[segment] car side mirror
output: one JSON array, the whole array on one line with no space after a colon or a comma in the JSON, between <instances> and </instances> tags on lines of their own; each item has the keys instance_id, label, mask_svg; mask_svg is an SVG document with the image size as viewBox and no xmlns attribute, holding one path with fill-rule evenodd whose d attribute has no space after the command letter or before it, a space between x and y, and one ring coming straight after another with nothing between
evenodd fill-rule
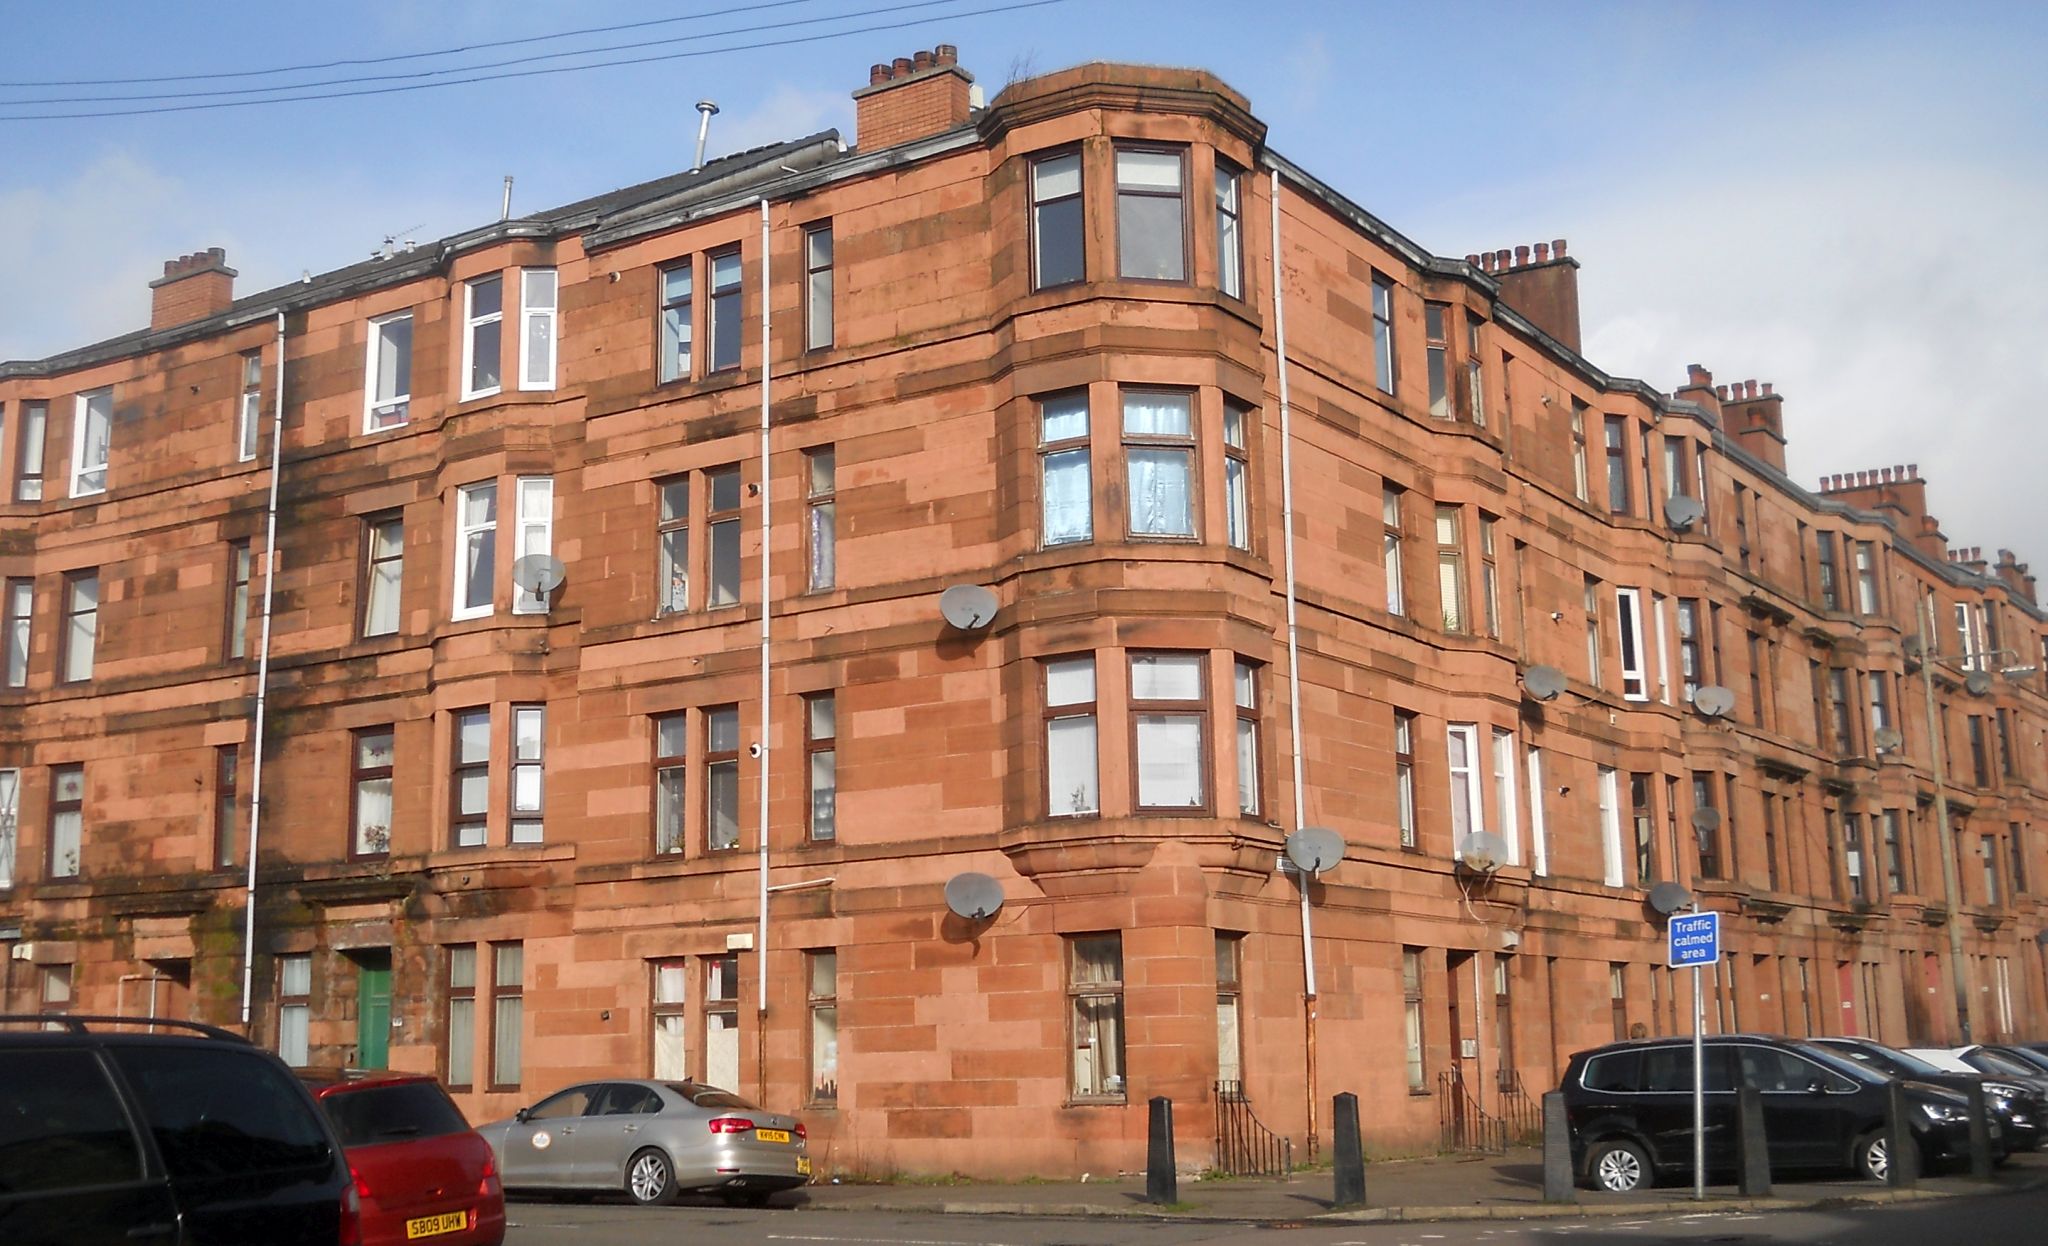
<instances>
[{"instance_id":1,"label":"car side mirror","mask_svg":"<svg viewBox=\"0 0 2048 1246\"><path fill-rule=\"evenodd\" d=\"M515 1113L514 1120L520 1123L525 1123L530 1120L532 1113L532 1108L528 1107L521 1107Z\"/></svg>"}]
</instances>

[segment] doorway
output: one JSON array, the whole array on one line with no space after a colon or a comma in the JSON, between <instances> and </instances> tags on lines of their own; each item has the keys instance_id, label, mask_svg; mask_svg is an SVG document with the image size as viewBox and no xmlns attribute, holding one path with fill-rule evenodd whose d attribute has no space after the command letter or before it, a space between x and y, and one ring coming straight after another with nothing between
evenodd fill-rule
<instances>
[{"instance_id":1,"label":"doorway","mask_svg":"<svg viewBox=\"0 0 2048 1246\"><path fill-rule=\"evenodd\" d=\"M391 1025L391 984L392 960L389 948L351 950L347 955L356 967L357 1027L355 1068L371 1070L388 1069L389 1036Z\"/></svg>"}]
</instances>

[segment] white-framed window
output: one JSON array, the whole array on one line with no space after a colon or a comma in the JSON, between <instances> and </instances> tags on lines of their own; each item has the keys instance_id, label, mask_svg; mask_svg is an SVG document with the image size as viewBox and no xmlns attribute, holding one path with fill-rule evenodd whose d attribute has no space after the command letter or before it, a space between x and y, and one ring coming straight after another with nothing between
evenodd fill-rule
<instances>
[{"instance_id":1,"label":"white-framed window","mask_svg":"<svg viewBox=\"0 0 2048 1246\"><path fill-rule=\"evenodd\" d=\"M486 481L457 488L457 524L452 618L459 620L486 616L492 612L495 575L497 485L495 481Z\"/></svg>"},{"instance_id":2,"label":"white-framed window","mask_svg":"<svg viewBox=\"0 0 2048 1246\"><path fill-rule=\"evenodd\" d=\"M1092 485L1090 460L1088 395L1084 389L1040 398L1042 546L1091 541L1092 537Z\"/></svg>"},{"instance_id":3,"label":"white-framed window","mask_svg":"<svg viewBox=\"0 0 2048 1246\"><path fill-rule=\"evenodd\" d=\"M1047 661L1043 665L1046 747L1047 811L1049 816L1093 815L1099 812L1096 665L1093 655Z\"/></svg>"},{"instance_id":4,"label":"white-framed window","mask_svg":"<svg viewBox=\"0 0 2048 1246\"><path fill-rule=\"evenodd\" d=\"M1525 748L1524 759L1530 802L1530 824L1531 858L1533 873L1540 876L1548 874L1548 854L1542 750L1533 744Z\"/></svg>"},{"instance_id":5,"label":"white-framed window","mask_svg":"<svg viewBox=\"0 0 2048 1246\"><path fill-rule=\"evenodd\" d=\"M241 357L242 368L241 391L238 404L237 437L237 459L244 462L253 460L257 453L261 414L262 357L260 350L245 352Z\"/></svg>"},{"instance_id":6,"label":"white-framed window","mask_svg":"<svg viewBox=\"0 0 2048 1246\"><path fill-rule=\"evenodd\" d=\"M1492 731L1493 765L1498 834L1508 847L1507 863L1513 865L1521 864L1518 803L1520 795L1516 775L1516 738L1511 730L1496 728Z\"/></svg>"},{"instance_id":7,"label":"white-framed window","mask_svg":"<svg viewBox=\"0 0 2048 1246\"><path fill-rule=\"evenodd\" d=\"M4 583L4 636L0 636L0 642L5 644L4 686L18 688L26 685L31 647L34 597L32 578L9 578Z\"/></svg>"},{"instance_id":8,"label":"white-framed window","mask_svg":"<svg viewBox=\"0 0 2048 1246\"><path fill-rule=\"evenodd\" d=\"M104 492L107 488L113 403L111 386L76 395L70 496L77 497Z\"/></svg>"},{"instance_id":9,"label":"white-framed window","mask_svg":"<svg viewBox=\"0 0 2048 1246\"><path fill-rule=\"evenodd\" d=\"M1476 724L1451 723L1447 725L1447 767L1449 780L1451 828L1454 860L1462 855L1460 847L1465 836L1485 831L1482 789L1478 768L1480 754L1479 729Z\"/></svg>"},{"instance_id":10,"label":"white-framed window","mask_svg":"<svg viewBox=\"0 0 2048 1246\"><path fill-rule=\"evenodd\" d=\"M1640 589L1619 586L1615 591L1623 694L1626 699L1640 701L1649 699L1644 647Z\"/></svg>"},{"instance_id":11,"label":"white-framed window","mask_svg":"<svg viewBox=\"0 0 2048 1246\"><path fill-rule=\"evenodd\" d=\"M1261 811L1260 733L1258 687L1258 666L1239 658L1234 665L1234 697L1236 709L1236 743L1239 812L1246 816L1255 816Z\"/></svg>"},{"instance_id":12,"label":"white-framed window","mask_svg":"<svg viewBox=\"0 0 2048 1246\"><path fill-rule=\"evenodd\" d=\"M1614 767L1598 767L1598 795L1603 861L1603 881L1610 886L1624 886L1625 874L1621 819L1619 808L1618 775Z\"/></svg>"},{"instance_id":13,"label":"white-framed window","mask_svg":"<svg viewBox=\"0 0 2048 1246\"><path fill-rule=\"evenodd\" d=\"M521 705L512 707L512 746L510 842L517 844L538 844L544 841L543 820L545 725L545 707L536 705Z\"/></svg>"},{"instance_id":14,"label":"white-framed window","mask_svg":"<svg viewBox=\"0 0 2048 1246\"><path fill-rule=\"evenodd\" d=\"M1219 292L1233 298L1243 298L1243 271L1241 205L1241 175L1237 169L1219 160L1214 170Z\"/></svg>"},{"instance_id":15,"label":"white-framed window","mask_svg":"<svg viewBox=\"0 0 2048 1246\"><path fill-rule=\"evenodd\" d=\"M1139 653L1130 656L1130 687L1136 762L1136 806L1142 810L1186 810L1206 808L1209 802L1204 764L1206 705L1203 655L1188 653Z\"/></svg>"},{"instance_id":16,"label":"white-framed window","mask_svg":"<svg viewBox=\"0 0 2048 1246\"><path fill-rule=\"evenodd\" d=\"M1667 621L1667 599L1661 594L1653 594L1650 622L1655 638L1657 688L1659 700L1666 704L1672 704L1669 645Z\"/></svg>"},{"instance_id":17,"label":"white-framed window","mask_svg":"<svg viewBox=\"0 0 2048 1246\"><path fill-rule=\"evenodd\" d=\"M38 501L43 499L45 484L44 473L48 407L47 402L28 402L23 404L17 454L15 499L19 501Z\"/></svg>"},{"instance_id":18,"label":"white-framed window","mask_svg":"<svg viewBox=\"0 0 2048 1246\"><path fill-rule=\"evenodd\" d=\"M391 512L364 519L365 567L365 597L362 632L365 638L395 634L399 630L404 548L404 527L401 513Z\"/></svg>"},{"instance_id":19,"label":"white-framed window","mask_svg":"<svg viewBox=\"0 0 2048 1246\"><path fill-rule=\"evenodd\" d=\"M552 555L553 482L552 477L522 477L517 480L516 557ZM545 613L548 608L548 596L530 593L525 588L515 586L513 608L515 614Z\"/></svg>"},{"instance_id":20,"label":"white-framed window","mask_svg":"<svg viewBox=\"0 0 2048 1246\"><path fill-rule=\"evenodd\" d=\"M1971 604L1958 601L1953 607L1956 627L1959 635L1962 668L1971 671L1979 669L1983 664L1984 645L1981 606L1973 611Z\"/></svg>"},{"instance_id":21,"label":"white-framed window","mask_svg":"<svg viewBox=\"0 0 2048 1246\"><path fill-rule=\"evenodd\" d=\"M804 298L805 302L806 350L829 349L834 343L834 252L832 224L828 221L807 227L804 232L805 274Z\"/></svg>"},{"instance_id":22,"label":"white-framed window","mask_svg":"<svg viewBox=\"0 0 2048 1246\"><path fill-rule=\"evenodd\" d=\"M666 382L691 379L693 367L693 306L694 260L686 257L675 265L661 269L659 274L661 307L660 331L661 353L658 363L659 381Z\"/></svg>"},{"instance_id":23,"label":"white-framed window","mask_svg":"<svg viewBox=\"0 0 2048 1246\"><path fill-rule=\"evenodd\" d=\"M504 293L502 275L492 274L467 281L464 286L463 380L461 397L465 400L497 394L502 389L502 352Z\"/></svg>"},{"instance_id":24,"label":"white-framed window","mask_svg":"<svg viewBox=\"0 0 2048 1246\"><path fill-rule=\"evenodd\" d=\"M1396 616L1405 615L1405 596L1402 560L1403 533L1400 500L1403 491L1390 486L1383 486L1382 497L1383 523L1383 569L1385 580L1387 611Z\"/></svg>"},{"instance_id":25,"label":"white-framed window","mask_svg":"<svg viewBox=\"0 0 2048 1246\"><path fill-rule=\"evenodd\" d=\"M1223 436L1225 455L1224 470L1227 541L1232 548L1249 551L1251 547L1248 488L1249 460L1246 428L1250 415L1249 409L1234 400L1226 400L1224 407Z\"/></svg>"},{"instance_id":26,"label":"white-framed window","mask_svg":"<svg viewBox=\"0 0 2048 1246\"><path fill-rule=\"evenodd\" d=\"M0 889L10 888L14 885L16 858L19 840L19 769L0 769Z\"/></svg>"},{"instance_id":27,"label":"white-framed window","mask_svg":"<svg viewBox=\"0 0 2048 1246\"><path fill-rule=\"evenodd\" d=\"M407 422L409 411L413 331L413 313L405 311L372 319L369 323L366 359L364 433L370 433L400 426Z\"/></svg>"},{"instance_id":28,"label":"white-framed window","mask_svg":"<svg viewBox=\"0 0 2048 1246\"><path fill-rule=\"evenodd\" d=\"M1413 850L1419 843L1416 809L1414 742L1416 715L1396 708L1393 721L1397 827L1400 847Z\"/></svg>"},{"instance_id":29,"label":"white-framed window","mask_svg":"<svg viewBox=\"0 0 2048 1246\"><path fill-rule=\"evenodd\" d=\"M277 1054L286 1064L295 1067L303 1067L310 1063L309 1032L311 984L311 954L279 955L278 1020Z\"/></svg>"},{"instance_id":30,"label":"white-framed window","mask_svg":"<svg viewBox=\"0 0 2048 1246\"><path fill-rule=\"evenodd\" d=\"M521 318L519 388L524 391L554 390L557 380L558 300L558 274L554 268L521 269Z\"/></svg>"},{"instance_id":31,"label":"white-framed window","mask_svg":"<svg viewBox=\"0 0 2048 1246\"><path fill-rule=\"evenodd\" d=\"M1866 615L1873 615L1879 612L1880 607L1878 590L1877 561L1874 543L1869 541L1860 541L1855 546L1854 564L1857 586L1857 597L1859 613Z\"/></svg>"}]
</instances>

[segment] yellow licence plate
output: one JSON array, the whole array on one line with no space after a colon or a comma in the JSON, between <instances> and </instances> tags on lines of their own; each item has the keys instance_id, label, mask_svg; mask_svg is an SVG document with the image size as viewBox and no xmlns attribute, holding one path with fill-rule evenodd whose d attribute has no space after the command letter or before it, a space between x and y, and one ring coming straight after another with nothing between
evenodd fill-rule
<instances>
[{"instance_id":1,"label":"yellow licence plate","mask_svg":"<svg viewBox=\"0 0 2048 1246\"><path fill-rule=\"evenodd\" d=\"M796 1170L799 1175L807 1176L811 1174L811 1161L806 1157L799 1157L796 1162Z\"/></svg>"},{"instance_id":2,"label":"yellow licence plate","mask_svg":"<svg viewBox=\"0 0 2048 1246\"><path fill-rule=\"evenodd\" d=\"M791 1141L792 1135L788 1130L770 1129L763 1128L756 1131L759 1141L782 1143L787 1143Z\"/></svg>"},{"instance_id":3,"label":"yellow licence plate","mask_svg":"<svg viewBox=\"0 0 2048 1246\"><path fill-rule=\"evenodd\" d=\"M468 1227L467 1211L457 1211L436 1215L411 1219L406 1222L406 1236L409 1240L460 1231Z\"/></svg>"}]
</instances>

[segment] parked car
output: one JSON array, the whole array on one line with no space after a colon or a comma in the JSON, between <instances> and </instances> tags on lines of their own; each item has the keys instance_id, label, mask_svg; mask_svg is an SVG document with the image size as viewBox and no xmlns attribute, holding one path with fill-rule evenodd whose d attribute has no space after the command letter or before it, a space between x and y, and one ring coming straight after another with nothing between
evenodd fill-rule
<instances>
[{"instance_id":1,"label":"parked car","mask_svg":"<svg viewBox=\"0 0 2048 1246\"><path fill-rule=\"evenodd\" d=\"M1910 1053L1940 1067L1996 1075L2000 1078L2027 1086L2048 1098L2048 1070L2038 1068L2029 1060L2012 1049L1980 1044L1947 1049L1921 1048L1909 1049Z\"/></svg>"},{"instance_id":2,"label":"parked car","mask_svg":"<svg viewBox=\"0 0 2048 1246\"><path fill-rule=\"evenodd\" d=\"M375 1075L358 1078L326 1077L301 1071L340 1140L361 1201L362 1246L382 1246L424 1241L441 1246L500 1246L506 1227L503 1192L491 1146L472 1128L437 1080L426 1075Z\"/></svg>"},{"instance_id":3,"label":"parked car","mask_svg":"<svg viewBox=\"0 0 2048 1246\"><path fill-rule=\"evenodd\" d=\"M1885 1179L1890 1159L1885 1122L1889 1077L1817 1049L1766 1036L1716 1036L1705 1040L1705 1155L1709 1172L1733 1172L1738 1162L1735 1088L1746 1083L1760 1090L1772 1172L1850 1168L1872 1179ZM1573 1165L1582 1184L1623 1193L1646 1187L1665 1177L1690 1176L1693 1166L1693 1049L1689 1038L1620 1042L1571 1056L1562 1083ZM1910 1124L1922 1164L1968 1153L1968 1113L1964 1096L1929 1083L1904 1082L1913 1113ZM1993 1121L1994 1146L2003 1133Z\"/></svg>"},{"instance_id":4,"label":"parked car","mask_svg":"<svg viewBox=\"0 0 2048 1246\"><path fill-rule=\"evenodd\" d=\"M2037 1148L2041 1137L2044 1095L2031 1080L2015 1080L1976 1070L1965 1072L1941 1068L1918 1057L1862 1037L1817 1037L1803 1041L1892 1077L1925 1082L1967 1094L1972 1085L1983 1085L1989 1112L2000 1122L2010 1150L2031 1151Z\"/></svg>"},{"instance_id":5,"label":"parked car","mask_svg":"<svg viewBox=\"0 0 2048 1246\"><path fill-rule=\"evenodd\" d=\"M0 1241L12 1246L135 1246L245 1246L249 1243L320 1243L361 1246L359 1200L338 1140L308 1092L277 1057L224 1030L191 1022L87 1015L0 1015Z\"/></svg>"},{"instance_id":6,"label":"parked car","mask_svg":"<svg viewBox=\"0 0 2048 1246\"><path fill-rule=\"evenodd\" d=\"M793 1116L765 1112L728 1091L694 1081L620 1080L576 1084L519 1111L513 1118L484 1125L478 1130L495 1151L504 1187L511 1190L624 1191L638 1204L667 1203L684 1191L715 1192L730 1202L761 1206L775 1192L807 1184L811 1171L805 1126Z\"/></svg>"}]
</instances>

